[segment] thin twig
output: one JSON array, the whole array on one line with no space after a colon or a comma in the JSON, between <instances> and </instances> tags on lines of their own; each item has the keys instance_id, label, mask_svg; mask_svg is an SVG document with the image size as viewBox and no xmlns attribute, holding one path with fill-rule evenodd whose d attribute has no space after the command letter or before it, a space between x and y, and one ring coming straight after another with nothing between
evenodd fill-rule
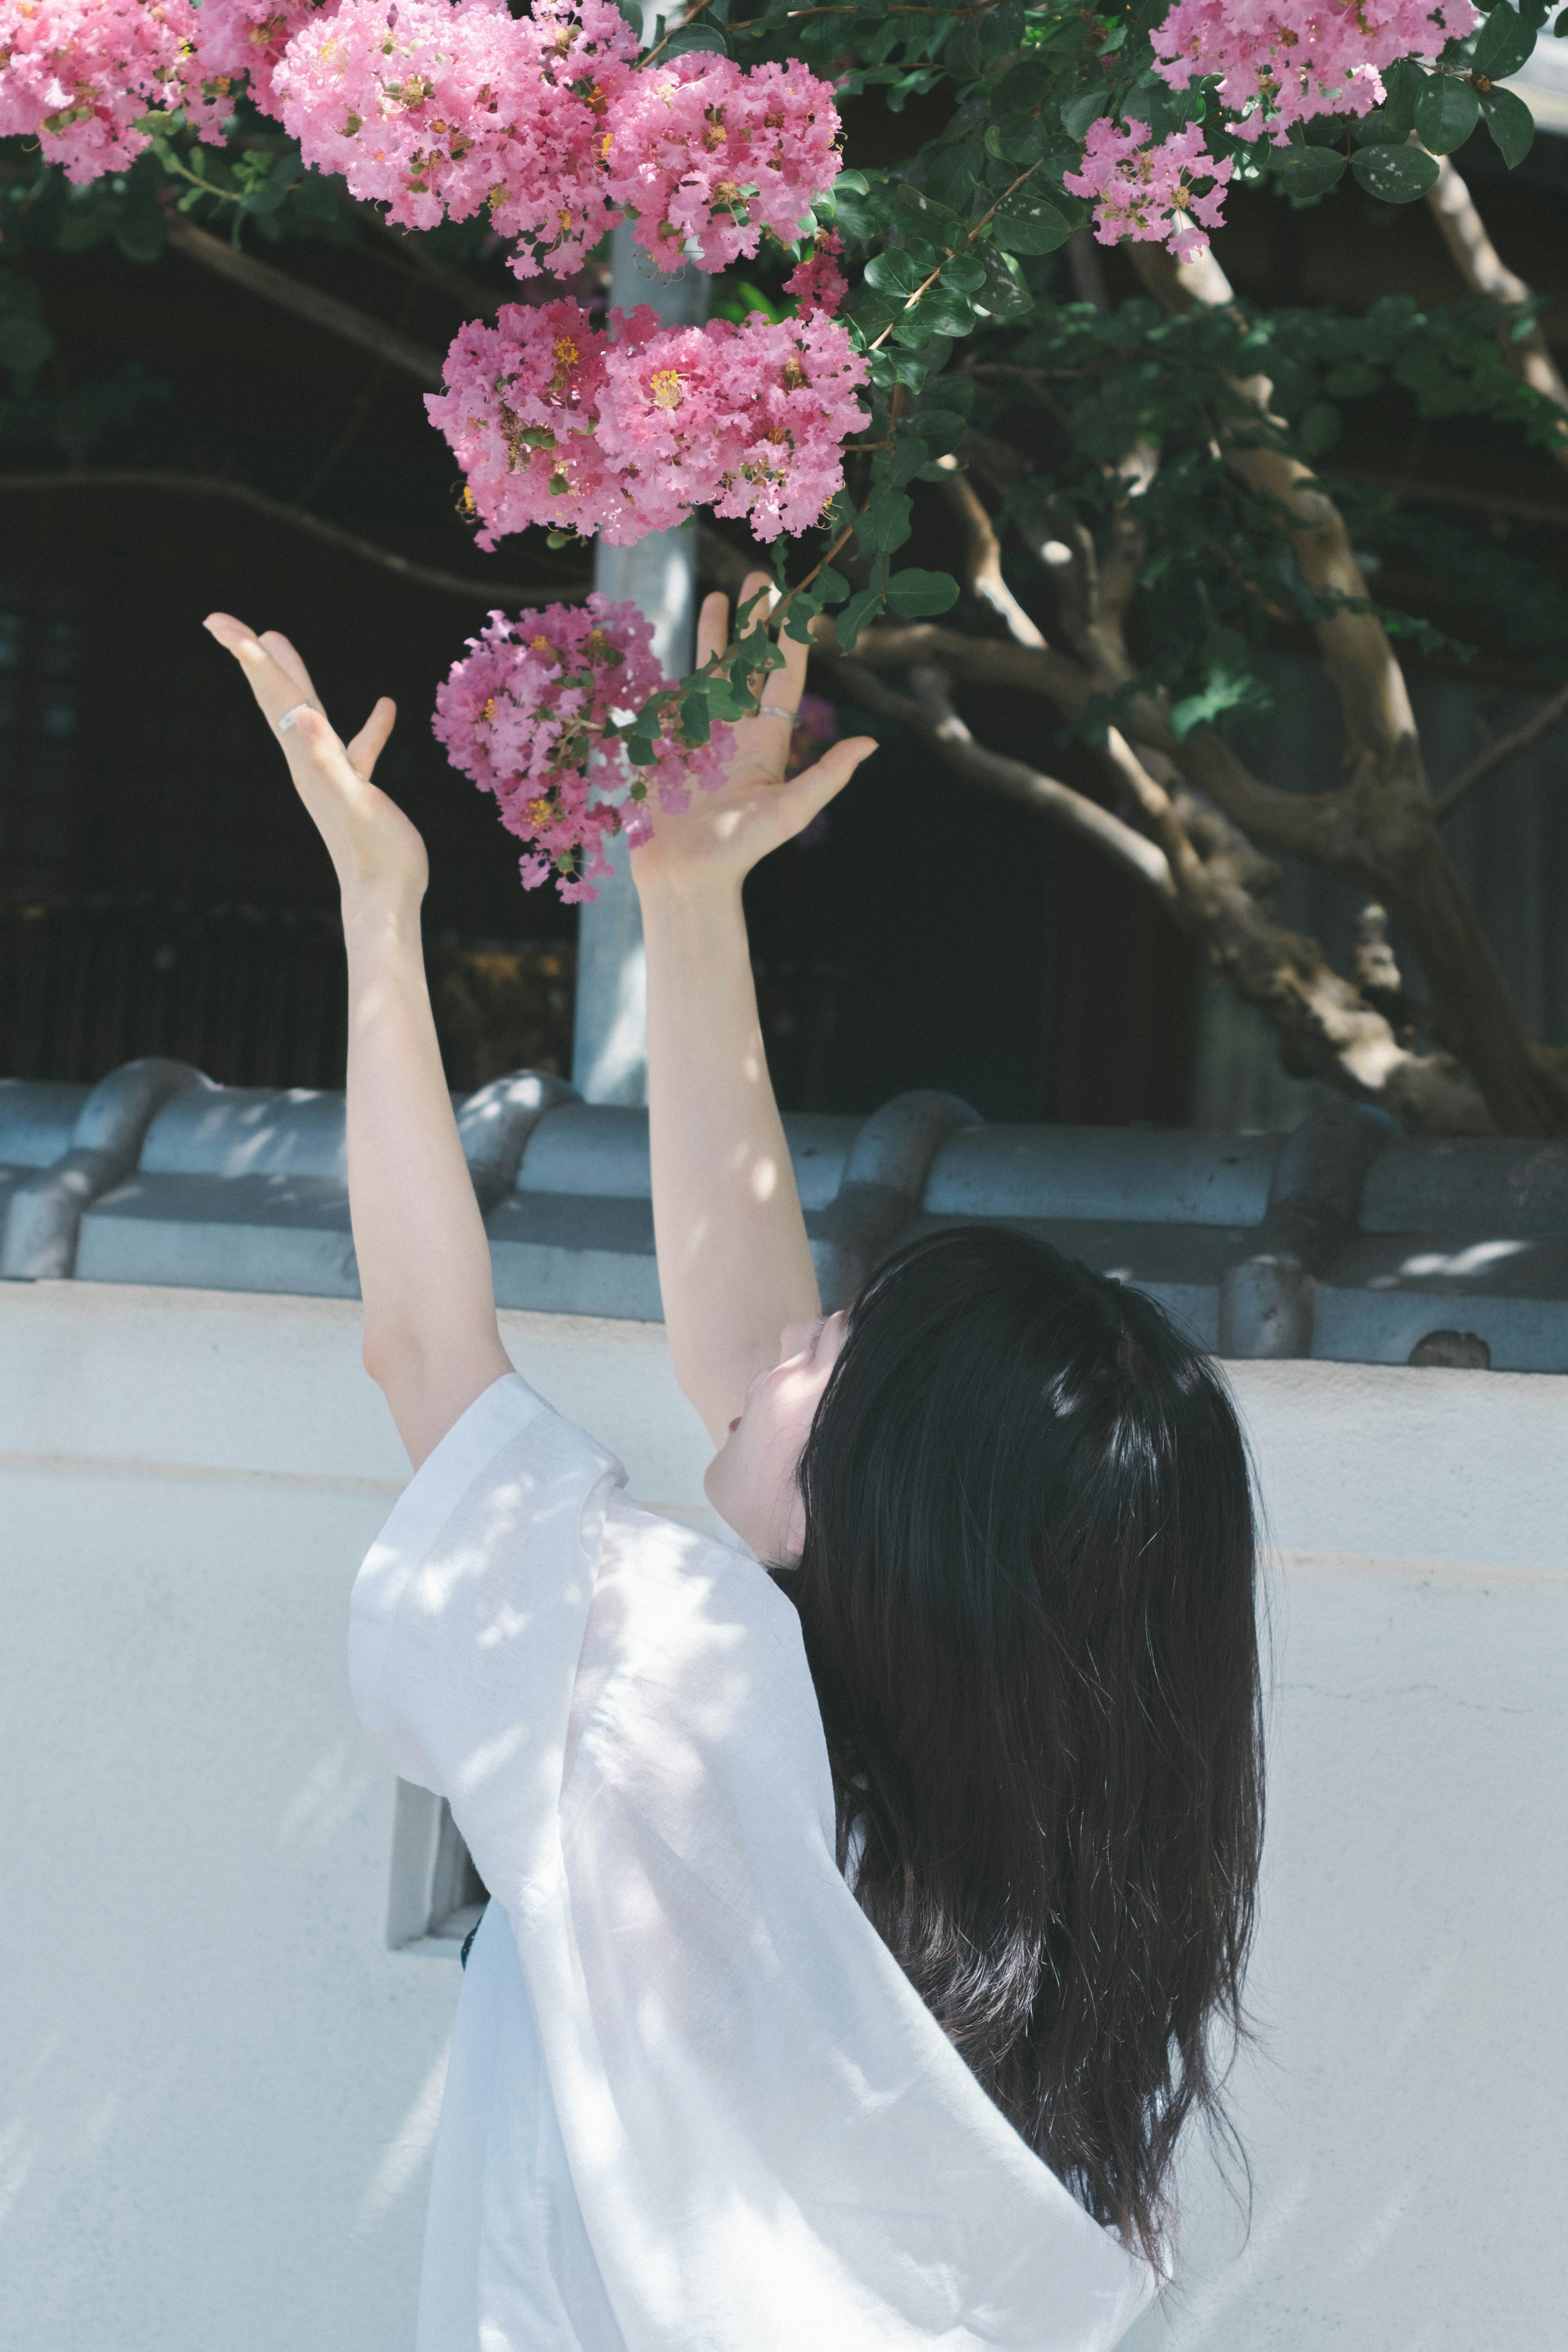
<instances>
[{"instance_id":1,"label":"thin twig","mask_svg":"<svg viewBox=\"0 0 1568 2352\"><path fill-rule=\"evenodd\" d=\"M638 60L639 69L645 69L656 62L677 32L686 29L712 4L712 0L694 0L694 5L685 11L679 24L668 27L663 38L647 57Z\"/></svg>"},{"instance_id":2,"label":"thin twig","mask_svg":"<svg viewBox=\"0 0 1568 2352\"><path fill-rule=\"evenodd\" d=\"M393 223L372 202L356 200L349 207L386 249L386 258L395 259L401 268L439 292L468 315L492 317L506 296L486 288L458 265L429 250L422 234Z\"/></svg>"},{"instance_id":3,"label":"thin twig","mask_svg":"<svg viewBox=\"0 0 1568 2352\"><path fill-rule=\"evenodd\" d=\"M389 364L432 390L442 387L443 360L354 308L222 241L187 220L176 219L169 223L168 235L171 248L237 285L328 332L386 360Z\"/></svg>"},{"instance_id":4,"label":"thin twig","mask_svg":"<svg viewBox=\"0 0 1568 2352\"><path fill-rule=\"evenodd\" d=\"M70 489L137 489L165 496L207 496L227 500L307 534L326 545L390 572L403 583L477 602L521 603L544 589L562 602L587 595L589 583L582 575L551 576L530 584L500 580L469 580L414 562L246 485L218 477L134 468L0 473L0 493L47 494Z\"/></svg>"},{"instance_id":5,"label":"thin twig","mask_svg":"<svg viewBox=\"0 0 1568 2352\"><path fill-rule=\"evenodd\" d=\"M969 231L964 242L966 249L991 223L1003 204L1041 167L1041 159L1026 168L998 198L993 205ZM947 260L956 257L957 249L949 249L936 268L906 299L900 319L908 314L940 277ZM879 350L900 321L897 318L888 325L868 348L870 352Z\"/></svg>"},{"instance_id":6,"label":"thin twig","mask_svg":"<svg viewBox=\"0 0 1568 2352\"><path fill-rule=\"evenodd\" d=\"M1568 713L1568 687L1564 688L1520 729L1490 744L1434 802L1434 814L1439 821L1447 815L1474 786L1508 760L1533 746Z\"/></svg>"}]
</instances>

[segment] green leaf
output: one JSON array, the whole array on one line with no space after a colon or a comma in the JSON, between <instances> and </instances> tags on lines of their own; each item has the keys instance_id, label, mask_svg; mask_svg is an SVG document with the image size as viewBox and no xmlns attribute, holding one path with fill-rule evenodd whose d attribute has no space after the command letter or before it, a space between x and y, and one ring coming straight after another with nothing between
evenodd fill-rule
<instances>
[{"instance_id":1,"label":"green leaf","mask_svg":"<svg viewBox=\"0 0 1568 2352\"><path fill-rule=\"evenodd\" d=\"M912 502L906 493L889 486L876 488L857 525L857 535L865 552L888 552L903 544L910 535Z\"/></svg>"},{"instance_id":2,"label":"green leaf","mask_svg":"<svg viewBox=\"0 0 1568 2352\"><path fill-rule=\"evenodd\" d=\"M1423 93L1415 110L1415 129L1425 147L1435 155L1447 154L1461 145L1475 129L1480 113L1476 93L1468 82L1447 74L1434 77Z\"/></svg>"},{"instance_id":3,"label":"green leaf","mask_svg":"<svg viewBox=\"0 0 1568 2352\"><path fill-rule=\"evenodd\" d=\"M1022 45L1026 21L1024 0L1002 0L1002 5L993 9L984 22L981 37L983 53L988 61L1011 55Z\"/></svg>"},{"instance_id":4,"label":"green leaf","mask_svg":"<svg viewBox=\"0 0 1568 2352\"><path fill-rule=\"evenodd\" d=\"M1312 403L1301 417L1299 429L1302 445L1308 455L1314 457L1324 454L1339 441L1342 431L1342 420L1339 409L1331 402L1320 400Z\"/></svg>"},{"instance_id":5,"label":"green leaf","mask_svg":"<svg viewBox=\"0 0 1568 2352\"><path fill-rule=\"evenodd\" d=\"M1357 145L1402 142L1408 138L1413 123L1402 111L1389 107L1378 107L1356 121L1352 133Z\"/></svg>"},{"instance_id":6,"label":"green leaf","mask_svg":"<svg viewBox=\"0 0 1568 2352\"><path fill-rule=\"evenodd\" d=\"M847 315L868 338L873 337L900 316L903 306L903 297L881 294L863 283L851 295Z\"/></svg>"},{"instance_id":7,"label":"green leaf","mask_svg":"<svg viewBox=\"0 0 1568 2352\"><path fill-rule=\"evenodd\" d=\"M876 292L888 296L909 297L930 274L930 264L922 268L906 248L889 247L873 256L866 265L864 279Z\"/></svg>"},{"instance_id":8,"label":"green leaf","mask_svg":"<svg viewBox=\"0 0 1568 2352\"><path fill-rule=\"evenodd\" d=\"M954 410L937 408L917 410L913 423L931 458L954 452L961 445L967 428L966 420Z\"/></svg>"},{"instance_id":9,"label":"green leaf","mask_svg":"<svg viewBox=\"0 0 1568 2352\"><path fill-rule=\"evenodd\" d=\"M1004 124L988 127L984 142L987 152L999 160L1021 166L1041 160L1048 151L1055 134L1046 123L1035 117L1020 117Z\"/></svg>"},{"instance_id":10,"label":"green leaf","mask_svg":"<svg viewBox=\"0 0 1568 2352\"><path fill-rule=\"evenodd\" d=\"M1303 201L1318 197L1337 184L1347 167L1345 155L1329 148L1292 144L1274 149L1269 159L1270 166L1284 190L1292 197Z\"/></svg>"},{"instance_id":11,"label":"green leaf","mask_svg":"<svg viewBox=\"0 0 1568 2352\"><path fill-rule=\"evenodd\" d=\"M1341 362L1330 370L1323 379L1323 390L1332 399L1351 399L1369 396L1380 389L1383 379L1377 371L1358 360L1352 359Z\"/></svg>"},{"instance_id":12,"label":"green leaf","mask_svg":"<svg viewBox=\"0 0 1568 2352\"><path fill-rule=\"evenodd\" d=\"M873 587L859 591L854 595L838 618L836 626L836 637L840 651L846 654L852 653L860 632L882 604L879 589Z\"/></svg>"},{"instance_id":13,"label":"green leaf","mask_svg":"<svg viewBox=\"0 0 1568 2352\"><path fill-rule=\"evenodd\" d=\"M1207 724L1223 712L1255 698L1258 682L1247 676L1232 676L1220 667L1211 667L1206 688L1178 702L1169 714L1172 732L1177 741L1184 740L1196 728Z\"/></svg>"},{"instance_id":14,"label":"green leaf","mask_svg":"<svg viewBox=\"0 0 1568 2352\"><path fill-rule=\"evenodd\" d=\"M29 310L20 309L0 317L0 365L18 375L30 376L50 358L55 349L55 340L44 320Z\"/></svg>"},{"instance_id":15,"label":"green leaf","mask_svg":"<svg viewBox=\"0 0 1568 2352\"><path fill-rule=\"evenodd\" d=\"M984 248L987 271L984 287L974 299L992 318L1003 320L1024 318L1034 311L1037 302L1017 259L989 240Z\"/></svg>"},{"instance_id":16,"label":"green leaf","mask_svg":"<svg viewBox=\"0 0 1568 2352\"><path fill-rule=\"evenodd\" d=\"M71 204L54 239L58 249L68 252L85 250L101 241L110 228L110 214L108 206L100 203Z\"/></svg>"},{"instance_id":17,"label":"green leaf","mask_svg":"<svg viewBox=\"0 0 1568 2352\"><path fill-rule=\"evenodd\" d=\"M1377 200L1393 205L1411 203L1420 198L1437 181L1439 166L1434 157L1416 147L1378 144L1360 149L1352 160L1352 169L1360 184Z\"/></svg>"},{"instance_id":18,"label":"green leaf","mask_svg":"<svg viewBox=\"0 0 1568 2352\"><path fill-rule=\"evenodd\" d=\"M966 220L970 201L979 173L979 160L970 142L953 142L939 145L931 155L926 180L926 194L935 201L953 210Z\"/></svg>"},{"instance_id":19,"label":"green leaf","mask_svg":"<svg viewBox=\"0 0 1568 2352\"><path fill-rule=\"evenodd\" d=\"M1076 140L1083 140L1091 123L1108 112L1107 95L1102 88L1095 88L1065 100L1060 109L1061 122L1068 136Z\"/></svg>"},{"instance_id":20,"label":"green leaf","mask_svg":"<svg viewBox=\"0 0 1568 2352\"><path fill-rule=\"evenodd\" d=\"M679 29L669 37L665 53L668 57L693 51L706 51L728 55L729 44L723 32L707 16L695 25Z\"/></svg>"},{"instance_id":21,"label":"green leaf","mask_svg":"<svg viewBox=\"0 0 1568 2352\"><path fill-rule=\"evenodd\" d=\"M1057 249L1071 235L1071 224L1058 207L1026 185L1006 198L998 208L992 230L996 243L1005 251L1028 255L1047 254Z\"/></svg>"},{"instance_id":22,"label":"green leaf","mask_svg":"<svg viewBox=\"0 0 1568 2352\"><path fill-rule=\"evenodd\" d=\"M850 583L833 566L826 566L819 573L815 584L817 597L824 605L843 602L851 593Z\"/></svg>"},{"instance_id":23,"label":"green leaf","mask_svg":"<svg viewBox=\"0 0 1568 2352\"><path fill-rule=\"evenodd\" d=\"M914 433L903 433L899 436L888 465L886 478L900 488L926 467L931 455L928 446L922 437Z\"/></svg>"},{"instance_id":24,"label":"green leaf","mask_svg":"<svg viewBox=\"0 0 1568 2352\"><path fill-rule=\"evenodd\" d=\"M1512 91L1495 88L1479 97L1479 109L1493 141L1509 169L1514 169L1530 152L1535 134L1534 120L1527 104Z\"/></svg>"},{"instance_id":25,"label":"green leaf","mask_svg":"<svg viewBox=\"0 0 1568 2352\"><path fill-rule=\"evenodd\" d=\"M984 58L978 28L972 18L962 22L946 45L943 59L962 85L978 79L984 70Z\"/></svg>"},{"instance_id":26,"label":"green leaf","mask_svg":"<svg viewBox=\"0 0 1568 2352\"><path fill-rule=\"evenodd\" d=\"M841 192L851 194L865 195L868 191L868 183L865 173L858 169L850 168L839 172L832 184L836 194Z\"/></svg>"},{"instance_id":27,"label":"green leaf","mask_svg":"<svg viewBox=\"0 0 1568 2352\"><path fill-rule=\"evenodd\" d=\"M961 593L958 581L946 573L911 567L893 573L888 583L888 603L893 611L904 618L926 617L948 611Z\"/></svg>"},{"instance_id":28,"label":"green leaf","mask_svg":"<svg viewBox=\"0 0 1568 2352\"><path fill-rule=\"evenodd\" d=\"M1054 78L1048 66L1037 58L1026 58L1008 70L992 90L991 111L994 119L1020 114L1030 114L1044 102L1052 86Z\"/></svg>"},{"instance_id":29,"label":"green leaf","mask_svg":"<svg viewBox=\"0 0 1568 2352\"><path fill-rule=\"evenodd\" d=\"M907 183L900 184L895 200L896 215L906 234L913 233L941 250L955 250L963 246L967 236L967 223L956 211Z\"/></svg>"},{"instance_id":30,"label":"green leaf","mask_svg":"<svg viewBox=\"0 0 1568 2352\"><path fill-rule=\"evenodd\" d=\"M161 258L166 245L166 222L163 208L156 204L135 203L114 216L111 230L114 242L129 260L140 264L150 264Z\"/></svg>"},{"instance_id":31,"label":"green leaf","mask_svg":"<svg viewBox=\"0 0 1568 2352\"><path fill-rule=\"evenodd\" d=\"M971 298L957 288L948 286L945 274L920 301L918 312L928 333L956 337L965 336L973 331L975 323L974 305Z\"/></svg>"},{"instance_id":32,"label":"green leaf","mask_svg":"<svg viewBox=\"0 0 1568 2352\"><path fill-rule=\"evenodd\" d=\"M1508 0L1501 0L1491 11L1476 39L1473 54L1473 71L1495 82L1515 75L1532 54L1537 34Z\"/></svg>"},{"instance_id":33,"label":"green leaf","mask_svg":"<svg viewBox=\"0 0 1568 2352\"><path fill-rule=\"evenodd\" d=\"M985 262L973 253L959 253L943 264L941 283L943 288L965 295L976 295L986 282L987 271Z\"/></svg>"}]
</instances>

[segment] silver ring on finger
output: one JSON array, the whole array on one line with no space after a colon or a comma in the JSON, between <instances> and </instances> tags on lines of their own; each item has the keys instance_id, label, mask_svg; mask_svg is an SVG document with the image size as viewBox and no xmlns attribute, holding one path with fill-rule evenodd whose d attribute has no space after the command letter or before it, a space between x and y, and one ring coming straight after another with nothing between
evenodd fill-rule
<instances>
[{"instance_id":1,"label":"silver ring on finger","mask_svg":"<svg viewBox=\"0 0 1568 2352\"><path fill-rule=\"evenodd\" d=\"M292 730L300 711L316 709L320 707L309 700L304 700L292 707L282 715L277 723L279 734L284 734Z\"/></svg>"},{"instance_id":2,"label":"silver ring on finger","mask_svg":"<svg viewBox=\"0 0 1568 2352\"><path fill-rule=\"evenodd\" d=\"M758 715L768 715L784 718L793 724L797 715L795 711L783 707L763 702L758 706Z\"/></svg>"}]
</instances>

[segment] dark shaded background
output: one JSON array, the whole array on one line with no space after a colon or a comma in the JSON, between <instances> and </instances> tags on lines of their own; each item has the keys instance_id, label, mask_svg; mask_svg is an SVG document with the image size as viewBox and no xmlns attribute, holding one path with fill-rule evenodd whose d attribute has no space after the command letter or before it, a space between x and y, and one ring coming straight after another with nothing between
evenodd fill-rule
<instances>
[{"instance_id":1,"label":"dark shaded background","mask_svg":"<svg viewBox=\"0 0 1568 2352\"><path fill-rule=\"evenodd\" d=\"M574 916L545 891L525 894L490 803L448 768L427 727L437 683L505 582L542 603L585 583L580 552L550 553L532 532L482 557L456 513L456 469L409 380L173 255L139 268L109 245L31 261L59 348L57 389L98 383L132 362L167 387L94 451L94 462L227 476L473 584L470 594L435 592L215 498L104 488L0 488L0 1071L92 1079L137 1051L178 1053L227 1082L342 1084L343 984L331 870L235 670L198 625L214 605L293 635L345 733L384 689L404 711L379 774L424 831L432 857L426 929L450 1077L463 1087L521 1063L567 1065ZM911 1085L952 1087L995 1118L1182 1122L1189 1105L1199 961L1152 899L1086 845L1026 812L964 788L916 747L889 740L811 845L784 849L753 878L748 899L770 1050L785 1107L863 1110ZM1461 291L1425 207L1379 207L1351 184L1309 212L1243 191L1216 248L1242 294L1356 308L1394 289L1440 300ZM1568 482L1469 425L1420 429L1394 396L1361 406L1334 463L1447 504L1563 575ZM1491 172L1479 139L1462 156L1505 257L1550 299L1547 330L1568 319L1568 163L1551 140L1510 180ZM462 312L414 276L390 236L353 253L294 243L271 258L439 352ZM985 740L1100 792L1083 751L1056 740L1037 703L990 693L964 714ZM854 160L892 161L934 126L863 100L851 128ZM1479 690L1541 682L1500 640L1468 673ZM1384 576L1382 593L1442 616L1460 583ZM910 561L942 561L944 510L925 492ZM1104 257L1112 297L1133 290L1124 257ZM0 467L58 461L8 446Z\"/></svg>"}]
</instances>

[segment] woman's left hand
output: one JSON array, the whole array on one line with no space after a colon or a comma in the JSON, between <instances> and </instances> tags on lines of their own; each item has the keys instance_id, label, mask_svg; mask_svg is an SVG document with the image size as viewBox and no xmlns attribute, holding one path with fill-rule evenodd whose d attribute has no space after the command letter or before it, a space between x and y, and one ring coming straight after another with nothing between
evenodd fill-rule
<instances>
[{"instance_id":1,"label":"woman's left hand","mask_svg":"<svg viewBox=\"0 0 1568 2352\"><path fill-rule=\"evenodd\" d=\"M752 677L752 685L763 707L760 712L733 723L735 750L718 788L693 788L689 807L677 814L652 804L653 836L631 853L632 872L640 895L668 885L679 888L713 882L736 887L754 865L800 831L844 788L861 761L878 748L874 738L856 737L833 744L814 765L788 782L784 777L794 722L805 683L808 648L787 635L783 641L785 667ZM711 594L702 604L696 635L699 667L728 643L729 604L723 594ZM750 574L742 590L742 603L769 589L768 574Z\"/></svg>"}]
</instances>

